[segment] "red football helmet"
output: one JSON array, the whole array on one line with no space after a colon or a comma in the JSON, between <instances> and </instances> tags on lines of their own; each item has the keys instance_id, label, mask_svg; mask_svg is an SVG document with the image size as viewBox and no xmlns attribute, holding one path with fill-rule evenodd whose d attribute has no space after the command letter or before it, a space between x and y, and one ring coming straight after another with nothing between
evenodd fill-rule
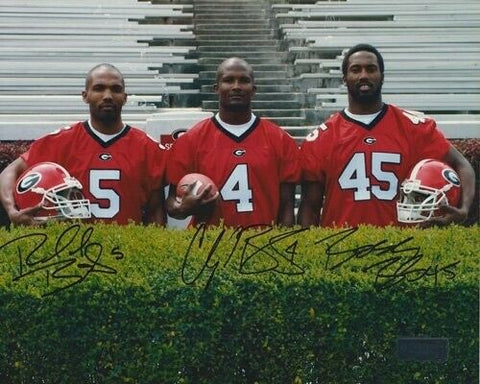
<instances>
[{"instance_id":1,"label":"red football helmet","mask_svg":"<svg viewBox=\"0 0 480 384\"><path fill-rule=\"evenodd\" d=\"M78 180L71 176L66 169L56 163L48 162L43 162L34 165L24 171L18 179L14 193L14 198L18 209L23 209L35 206L41 203L43 208L34 214L35 218L40 221L54 218L63 219L90 218L91 216L89 200L84 198L81 192L82 186Z\"/></svg>"},{"instance_id":2,"label":"red football helmet","mask_svg":"<svg viewBox=\"0 0 480 384\"><path fill-rule=\"evenodd\" d=\"M449 166L441 161L430 159L424 159L416 164L410 172L409 176L402 184L400 188L400 197L397 203L397 218L399 222L408 223L416 223L425 221L436 215L440 207L444 205L458 206L460 200L461 190L461 186L460 179L456 172Z\"/></svg>"}]
</instances>

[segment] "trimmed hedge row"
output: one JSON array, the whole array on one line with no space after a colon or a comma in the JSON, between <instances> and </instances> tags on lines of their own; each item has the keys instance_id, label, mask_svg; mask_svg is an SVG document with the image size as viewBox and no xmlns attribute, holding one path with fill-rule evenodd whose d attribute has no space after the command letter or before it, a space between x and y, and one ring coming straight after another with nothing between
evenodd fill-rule
<instances>
[{"instance_id":1,"label":"trimmed hedge row","mask_svg":"<svg viewBox=\"0 0 480 384\"><path fill-rule=\"evenodd\" d=\"M40 229L14 228L10 231L0 230L0 383L269 383L362 383L475 383L478 378L478 263L480 226L424 230L388 228L379 231L367 226L354 230L313 229L238 231L220 229L176 231L156 227L54 224ZM398 337L448 337L449 349L447 360L402 360L397 354Z\"/></svg>"}]
</instances>

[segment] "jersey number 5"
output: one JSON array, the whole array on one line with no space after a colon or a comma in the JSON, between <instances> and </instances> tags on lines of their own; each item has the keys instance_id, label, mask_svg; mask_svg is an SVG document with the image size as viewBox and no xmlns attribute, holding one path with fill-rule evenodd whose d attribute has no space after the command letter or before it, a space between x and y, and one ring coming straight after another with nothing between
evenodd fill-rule
<instances>
[{"instance_id":1,"label":"jersey number 5","mask_svg":"<svg viewBox=\"0 0 480 384\"><path fill-rule=\"evenodd\" d=\"M372 193L378 200L391 200L397 195L398 179L395 173L383 170L382 165L387 163L390 164L400 164L400 154L394 153L372 152L371 157L371 171L369 172L377 181L387 183L388 187L383 190L380 185L373 185L370 179L367 175L365 153L359 152L354 154L343 171L338 180L341 188L345 190L354 190L354 200L359 201L370 200Z\"/></svg>"},{"instance_id":2,"label":"jersey number 5","mask_svg":"<svg viewBox=\"0 0 480 384\"><path fill-rule=\"evenodd\" d=\"M120 209L120 196L112 189L101 188L101 181L112 180L116 181L120 180L120 170L91 170L89 180L90 192L97 200L108 200L108 207L103 208L97 203L91 203L91 209L92 215L96 218L112 218L117 215Z\"/></svg>"},{"instance_id":3,"label":"jersey number 5","mask_svg":"<svg viewBox=\"0 0 480 384\"><path fill-rule=\"evenodd\" d=\"M223 200L228 201L237 201L236 206L237 212L249 212L253 211L252 196L253 196L252 191L249 185L248 176L248 168L246 164L238 164L234 169L223 186L220 192Z\"/></svg>"}]
</instances>

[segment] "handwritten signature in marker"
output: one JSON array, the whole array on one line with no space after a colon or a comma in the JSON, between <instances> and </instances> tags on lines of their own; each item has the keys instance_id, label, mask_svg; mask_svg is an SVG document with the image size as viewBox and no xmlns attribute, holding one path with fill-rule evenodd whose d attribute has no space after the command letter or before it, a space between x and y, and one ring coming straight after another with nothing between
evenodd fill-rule
<instances>
[{"instance_id":1,"label":"handwritten signature in marker","mask_svg":"<svg viewBox=\"0 0 480 384\"><path fill-rule=\"evenodd\" d=\"M235 270L240 274L261 274L269 272L293 276L304 275L307 271L300 262L298 235L308 229L294 229L284 232L272 234L273 226L252 234L247 232L247 228L238 228L229 236L224 228L211 237L212 232L207 234L205 225L200 225L196 230L185 253L181 270L182 281L187 285L191 285L206 277L205 290L209 287L218 269L227 267L237 254ZM402 282L412 282L433 277L434 286L437 286L439 278L454 279L460 260L444 265L433 263L425 267L419 266L424 257L420 247L410 245L413 237L405 238L396 243L392 243L385 239L372 244L367 244L347 249L341 245L359 230L355 227L339 231L315 241L309 247L322 247L324 251L318 255L325 258L325 269L331 271L338 270L354 260L363 259L366 263L361 267L361 271L367 273L371 271L375 274L374 286L379 290L392 287ZM233 243L226 251L221 245Z\"/></svg>"},{"instance_id":2,"label":"handwritten signature in marker","mask_svg":"<svg viewBox=\"0 0 480 384\"><path fill-rule=\"evenodd\" d=\"M48 235L41 232L33 233L18 237L0 245L0 251L9 247L15 247L18 259L18 273L12 280L17 282L39 273L45 273L45 291L41 296L48 296L81 283L92 273L107 274L117 274L116 269L100 260L107 257L116 261L122 260L125 256L118 246L111 248L106 256L102 243L90 240L94 231L93 227L88 227L82 233L80 225L76 224L64 230L57 238L53 251L47 251L46 246Z\"/></svg>"},{"instance_id":3,"label":"handwritten signature in marker","mask_svg":"<svg viewBox=\"0 0 480 384\"><path fill-rule=\"evenodd\" d=\"M413 237L409 237L402 240L397 243L391 244L385 239L372 244L368 244L355 248L339 250L340 244L358 231L358 227L346 229L316 241L316 245L323 243L326 247L325 252L326 257L325 262L325 269L332 271L338 269L352 260L357 259L364 259L366 263L362 268L363 273L372 270L376 271L375 286L379 289L383 289L391 287L404 281L411 282L426 278L433 277L434 281L434 286L437 286L439 277L442 275L447 279L454 279L456 276L455 270L461 261L455 261L446 265L432 264L426 267L419 267L418 264L424 257L420 247L411 246L409 243L413 240Z\"/></svg>"},{"instance_id":4,"label":"handwritten signature in marker","mask_svg":"<svg viewBox=\"0 0 480 384\"><path fill-rule=\"evenodd\" d=\"M205 290L209 287L215 274L220 266L224 268L231 264L235 253L239 253L239 258L236 270L239 274L250 275L271 272L286 275L301 275L306 272L296 261L298 242L294 236L307 229L296 229L270 236L273 227L268 227L253 234L247 233L248 227L235 229L231 235L227 237L227 230L222 228L211 243L206 241L206 226L202 224L198 226L185 252L181 272L182 281L188 285L194 284L204 275L208 276L205 285ZM234 240L230 249L225 254L225 260L218 259L218 249L224 239L229 243ZM199 260L203 256L203 263L198 269L193 265L195 260Z\"/></svg>"}]
</instances>

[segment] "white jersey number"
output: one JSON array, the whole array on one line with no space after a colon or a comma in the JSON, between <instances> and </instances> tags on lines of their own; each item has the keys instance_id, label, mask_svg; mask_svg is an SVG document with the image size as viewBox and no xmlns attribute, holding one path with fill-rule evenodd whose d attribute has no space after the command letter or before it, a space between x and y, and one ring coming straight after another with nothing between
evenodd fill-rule
<instances>
[{"instance_id":1,"label":"white jersey number","mask_svg":"<svg viewBox=\"0 0 480 384\"><path fill-rule=\"evenodd\" d=\"M340 176L338 181L342 189L348 190L354 189L354 201L362 201L371 199L371 193L379 200L391 200L397 195L398 179L394 173L382 170L382 165L386 163L393 164L400 164L400 154L394 153L373 152L371 155L371 174L378 182L386 182L389 188L383 189L378 185L372 185L371 181L367 175L365 153L355 153L352 157Z\"/></svg>"},{"instance_id":2,"label":"white jersey number","mask_svg":"<svg viewBox=\"0 0 480 384\"><path fill-rule=\"evenodd\" d=\"M236 207L238 212L249 212L253 211L252 196L253 196L252 191L249 185L248 176L248 168L246 164L238 164L234 169L220 191L223 200L228 201L237 201Z\"/></svg>"},{"instance_id":3,"label":"white jersey number","mask_svg":"<svg viewBox=\"0 0 480 384\"><path fill-rule=\"evenodd\" d=\"M100 183L105 180L112 180L116 181L120 180L120 170L91 170L89 180L90 192L97 200L108 200L108 207L103 208L97 203L91 203L91 211L93 216L97 218L112 218L117 215L120 209L120 196L112 189L101 188Z\"/></svg>"}]
</instances>

